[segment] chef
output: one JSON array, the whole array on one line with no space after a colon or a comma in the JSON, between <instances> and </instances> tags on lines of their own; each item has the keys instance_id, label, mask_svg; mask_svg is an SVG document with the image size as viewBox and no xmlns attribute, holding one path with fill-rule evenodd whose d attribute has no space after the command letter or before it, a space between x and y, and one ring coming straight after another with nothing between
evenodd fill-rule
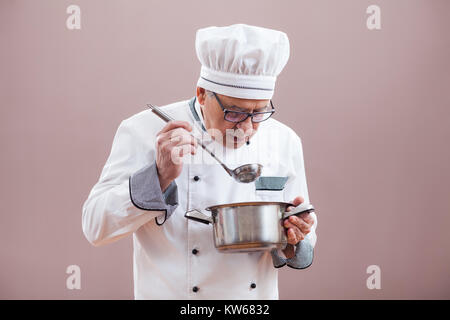
<instances>
[{"instance_id":1,"label":"chef","mask_svg":"<svg viewBox=\"0 0 450 320\"><path fill-rule=\"evenodd\" d=\"M196 52L201 64L195 97L163 106L162 110L176 120L165 123L148 108L121 122L115 135L111 151L98 181L93 187L83 206L82 225L85 236L94 246L106 245L132 235L134 251L134 294L136 299L278 299L278 268L285 266L302 270L312 263L316 234L317 218L313 212L290 217L283 222L289 245L284 249L243 253L220 253L214 246L211 226L184 218L186 211L196 209L208 214L204 209L213 205L253 201L283 201L293 203L289 210L304 202L309 204L301 140L293 130L271 117L278 106L272 102L276 79L289 59L289 42L286 34L279 31L241 24L224 27L209 27L198 30L196 36ZM238 183L207 153L198 144L191 134L197 137L232 169L249 162L263 164L262 176L252 183Z\"/></svg>"}]
</instances>

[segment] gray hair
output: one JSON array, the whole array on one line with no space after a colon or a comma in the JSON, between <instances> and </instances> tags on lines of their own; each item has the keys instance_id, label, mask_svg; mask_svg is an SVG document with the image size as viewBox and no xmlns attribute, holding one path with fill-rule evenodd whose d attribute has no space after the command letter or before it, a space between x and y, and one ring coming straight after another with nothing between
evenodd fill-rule
<instances>
[{"instance_id":1,"label":"gray hair","mask_svg":"<svg viewBox=\"0 0 450 320\"><path fill-rule=\"evenodd\" d=\"M206 94L211 97L214 97L214 93L213 92L209 90L205 90Z\"/></svg>"}]
</instances>

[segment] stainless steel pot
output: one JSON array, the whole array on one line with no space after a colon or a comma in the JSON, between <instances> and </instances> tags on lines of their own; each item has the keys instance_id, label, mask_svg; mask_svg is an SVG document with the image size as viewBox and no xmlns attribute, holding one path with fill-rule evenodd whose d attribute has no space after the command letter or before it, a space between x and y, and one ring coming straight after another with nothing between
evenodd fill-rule
<instances>
[{"instance_id":1,"label":"stainless steel pot","mask_svg":"<svg viewBox=\"0 0 450 320\"><path fill-rule=\"evenodd\" d=\"M314 212L314 207L310 204L301 204L287 213L286 208L293 205L291 203L281 202L264 202L250 202L227 204L208 207L205 209L212 212L210 217L197 210L191 210L185 213L186 218L207 224L213 224L213 236L215 247L222 252L248 252L270 250L274 248L284 249L287 244L287 239L283 222L288 217L292 215L298 215L304 212Z\"/></svg>"}]
</instances>

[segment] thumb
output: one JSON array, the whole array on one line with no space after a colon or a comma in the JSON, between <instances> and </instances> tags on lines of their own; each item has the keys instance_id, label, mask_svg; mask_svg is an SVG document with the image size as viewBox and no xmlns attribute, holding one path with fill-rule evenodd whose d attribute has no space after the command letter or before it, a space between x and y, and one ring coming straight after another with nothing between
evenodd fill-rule
<instances>
[{"instance_id":1,"label":"thumb","mask_svg":"<svg viewBox=\"0 0 450 320\"><path fill-rule=\"evenodd\" d=\"M293 206L297 206L304 202L304 198L300 196L298 196L291 202L295 205Z\"/></svg>"}]
</instances>

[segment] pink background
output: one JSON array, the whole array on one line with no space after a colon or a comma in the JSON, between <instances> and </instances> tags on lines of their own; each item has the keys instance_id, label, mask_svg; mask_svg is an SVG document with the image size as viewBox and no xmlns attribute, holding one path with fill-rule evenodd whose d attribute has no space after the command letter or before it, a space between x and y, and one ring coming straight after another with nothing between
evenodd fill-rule
<instances>
[{"instance_id":1,"label":"pink background","mask_svg":"<svg viewBox=\"0 0 450 320\"><path fill-rule=\"evenodd\" d=\"M450 299L450 150L449 146L450 132L450 2L446 0L244 1L120 1L55 0L50 1L0 0L0 70L1 136L0 299L133 299L131 237L101 248L92 247L84 237L81 228L81 209L108 156L116 129L122 120L142 110L145 103L161 105L193 97L200 66L194 50L195 31L200 27L245 23L283 30L290 37L291 57L278 81L274 102L277 107L276 118L290 126L302 137L310 197L319 217L314 265L304 271L282 268L279 277L280 298L285 299ZM382 30L369 31L366 26L366 8L372 4L380 5ZM67 290L65 268L73 264L81 266L81 290ZM81 30L68 30L66 9L72 3L81 7ZM381 269L381 290L368 290L366 267L377 264Z\"/></svg>"}]
</instances>

